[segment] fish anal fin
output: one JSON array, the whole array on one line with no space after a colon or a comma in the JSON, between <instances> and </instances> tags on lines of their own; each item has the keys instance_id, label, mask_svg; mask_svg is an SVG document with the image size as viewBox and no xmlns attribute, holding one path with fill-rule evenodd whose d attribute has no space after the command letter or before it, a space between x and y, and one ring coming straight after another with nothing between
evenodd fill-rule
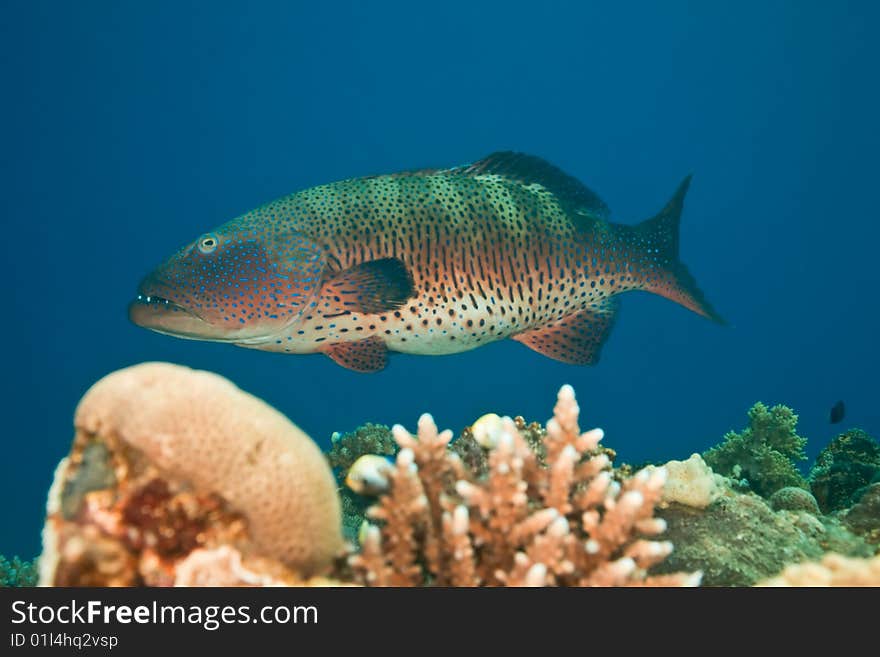
<instances>
[{"instance_id":1,"label":"fish anal fin","mask_svg":"<svg viewBox=\"0 0 880 657\"><path fill-rule=\"evenodd\" d=\"M335 361L338 365L354 371L367 373L380 371L387 365L388 351L384 342L379 336L372 336L362 340L337 343L325 346L321 351Z\"/></svg>"},{"instance_id":2,"label":"fish anal fin","mask_svg":"<svg viewBox=\"0 0 880 657\"><path fill-rule=\"evenodd\" d=\"M333 274L325 281L321 291L319 302L325 317L353 312L372 314L391 311L403 305L414 293L413 277L405 264L397 258L383 258L362 263Z\"/></svg>"},{"instance_id":3,"label":"fish anal fin","mask_svg":"<svg viewBox=\"0 0 880 657\"><path fill-rule=\"evenodd\" d=\"M601 349L612 330L616 314L617 304L609 298L595 307L573 313L544 326L511 337L533 350L555 360L575 365L593 365L598 362Z\"/></svg>"}]
</instances>

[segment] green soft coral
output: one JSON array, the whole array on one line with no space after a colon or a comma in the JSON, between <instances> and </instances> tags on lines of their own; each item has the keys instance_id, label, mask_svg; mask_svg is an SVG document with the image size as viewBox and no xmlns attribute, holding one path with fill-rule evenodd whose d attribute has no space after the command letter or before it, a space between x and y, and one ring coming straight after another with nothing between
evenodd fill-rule
<instances>
[{"instance_id":1,"label":"green soft coral","mask_svg":"<svg viewBox=\"0 0 880 657\"><path fill-rule=\"evenodd\" d=\"M777 405L770 408L759 401L749 411L749 426L740 433L731 431L726 434L722 443L703 453L704 460L715 472L736 479L745 479L753 491L766 498L781 488L793 486L809 490L808 484L797 468L795 461L807 459L804 450L806 439L798 435L796 429L798 417L791 409L783 405Z\"/></svg>"},{"instance_id":2,"label":"green soft coral","mask_svg":"<svg viewBox=\"0 0 880 657\"><path fill-rule=\"evenodd\" d=\"M30 561L24 561L15 556L11 561L0 555L0 587L25 587L36 586L38 577L36 564L36 560Z\"/></svg>"}]
</instances>

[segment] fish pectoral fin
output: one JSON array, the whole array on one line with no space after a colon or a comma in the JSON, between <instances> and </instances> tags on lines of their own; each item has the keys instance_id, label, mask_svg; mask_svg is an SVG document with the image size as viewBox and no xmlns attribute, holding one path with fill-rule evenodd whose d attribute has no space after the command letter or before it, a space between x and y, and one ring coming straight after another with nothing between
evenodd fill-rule
<instances>
[{"instance_id":1,"label":"fish pectoral fin","mask_svg":"<svg viewBox=\"0 0 880 657\"><path fill-rule=\"evenodd\" d=\"M383 258L362 263L333 274L325 281L320 294L319 305L323 307L325 316L353 312L371 314L386 312L398 308L414 295L414 280L408 268L399 258Z\"/></svg>"},{"instance_id":2,"label":"fish pectoral fin","mask_svg":"<svg viewBox=\"0 0 880 657\"><path fill-rule=\"evenodd\" d=\"M610 334L616 316L617 304L613 299L607 299L595 307L573 313L540 328L530 330L511 337L533 350L555 360L575 365L593 365L598 362L601 349Z\"/></svg>"},{"instance_id":3,"label":"fish pectoral fin","mask_svg":"<svg viewBox=\"0 0 880 657\"><path fill-rule=\"evenodd\" d=\"M338 364L350 370L361 372L376 372L381 370L386 366L388 358L388 350L383 340L376 335L365 339L356 341L335 343L324 347L321 351L332 359Z\"/></svg>"}]
</instances>

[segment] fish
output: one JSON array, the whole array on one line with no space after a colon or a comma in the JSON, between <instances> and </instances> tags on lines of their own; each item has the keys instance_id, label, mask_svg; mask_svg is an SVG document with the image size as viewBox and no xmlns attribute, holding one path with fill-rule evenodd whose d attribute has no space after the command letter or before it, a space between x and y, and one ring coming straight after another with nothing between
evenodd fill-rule
<instances>
[{"instance_id":1,"label":"fish","mask_svg":"<svg viewBox=\"0 0 880 657\"><path fill-rule=\"evenodd\" d=\"M831 424L836 424L840 422L844 419L845 415L845 406L844 401L840 400L835 403L831 409L829 418Z\"/></svg>"},{"instance_id":2,"label":"fish","mask_svg":"<svg viewBox=\"0 0 880 657\"><path fill-rule=\"evenodd\" d=\"M685 178L667 204L653 217L635 225L611 223L607 205L585 185L539 157L505 150L460 167L408 171L350 179L305 189L258 207L202 235L180 248L143 279L127 311L135 325L180 338L228 343L247 348L290 354L324 354L341 366L359 372L378 372L387 365L389 353L440 355L464 352L508 337L549 358L575 365L595 365L614 325L622 292L647 291L663 296L712 321L724 324L679 258L679 223L691 176Z\"/></svg>"}]
</instances>

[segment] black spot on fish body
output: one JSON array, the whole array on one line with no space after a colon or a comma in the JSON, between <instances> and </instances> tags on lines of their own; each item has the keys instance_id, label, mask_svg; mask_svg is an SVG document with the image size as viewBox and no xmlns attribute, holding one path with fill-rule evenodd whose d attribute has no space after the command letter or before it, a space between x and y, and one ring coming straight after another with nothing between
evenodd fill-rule
<instances>
[{"instance_id":1,"label":"black spot on fish body","mask_svg":"<svg viewBox=\"0 0 880 657\"><path fill-rule=\"evenodd\" d=\"M845 406L844 401L840 400L835 403L831 409L830 414L830 424L836 424L840 422L844 419L845 415Z\"/></svg>"}]
</instances>

